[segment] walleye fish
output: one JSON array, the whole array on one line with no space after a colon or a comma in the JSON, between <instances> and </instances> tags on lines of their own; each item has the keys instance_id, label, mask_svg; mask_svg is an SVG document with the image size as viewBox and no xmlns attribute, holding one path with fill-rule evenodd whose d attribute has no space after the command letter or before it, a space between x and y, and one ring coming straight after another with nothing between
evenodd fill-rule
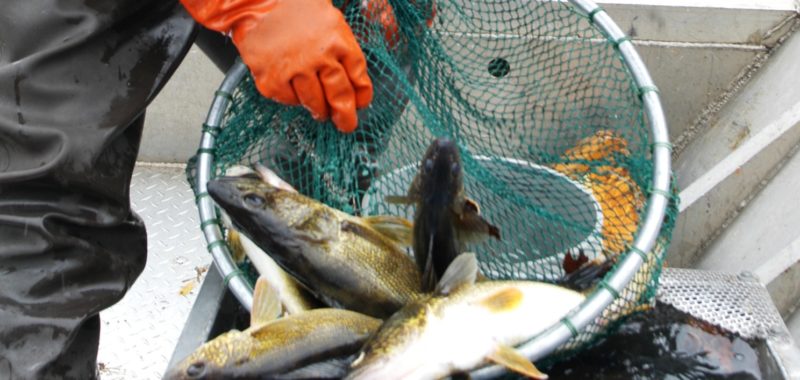
<instances>
[{"instance_id":1,"label":"walleye fish","mask_svg":"<svg viewBox=\"0 0 800 380\"><path fill-rule=\"evenodd\" d=\"M229 217L224 212L221 219L227 230L226 240L233 256L236 261L241 262L246 256L262 278L266 279L271 287L277 292L284 314L297 314L303 311L323 306L309 292L290 275L283 270L272 258L248 238L235 229ZM243 166L233 166L226 171L226 175L230 176L254 178L287 191L296 192L294 188L270 170L262 165L256 164L253 169Z\"/></svg>"},{"instance_id":2,"label":"walleye fish","mask_svg":"<svg viewBox=\"0 0 800 380\"><path fill-rule=\"evenodd\" d=\"M530 281L498 281L474 282L477 275L477 263L474 254L462 254L453 261L432 295L412 302L388 319L368 341L355 361L346 379L372 380L405 379L436 379L452 374L462 374L492 362L527 376L539 379L546 378L531 362L511 347L533 337L557 321L582 302L586 297L576 292L549 284Z\"/></svg>"},{"instance_id":3,"label":"walleye fish","mask_svg":"<svg viewBox=\"0 0 800 380\"><path fill-rule=\"evenodd\" d=\"M421 293L419 272L411 259L401 247L410 245L412 224L403 218L382 216L360 218L352 216L297 193L280 189L256 179L223 177L209 182L208 190L211 196L230 217L235 227L270 255L280 266L320 300L332 307L344 308L377 317L387 317Z\"/></svg>"},{"instance_id":4,"label":"walleye fish","mask_svg":"<svg viewBox=\"0 0 800 380\"><path fill-rule=\"evenodd\" d=\"M500 239L499 229L489 223L481 216L478 204L466 196L463 181L463 169L458 148L454 142L446 138L439 138L434 140L428 148L421 162L419 171L405 196L389 196L386 200L391 203L416 204L413 233L413 247L417 265L422 274L423 287L424 291L431 291L452 261L466 249L466 244L481 241L489 236Z\"/></svg>"},{"instance_id":5,"label":"walleye fish","mask_svg":"<svg viewBox=\"0 0 800 380\"><path fill-rule=\"evenodd\" d=\"M280 312L280 304L266 280L260 278L256 285L250 327L243 331L232 330L204 344L166 373L165 380L240 379L341 378L349 368L350 360L368 338L381 325L381 320L350 311L338 309L317 309L274 320Z\"/></svg>"}]
</instances>

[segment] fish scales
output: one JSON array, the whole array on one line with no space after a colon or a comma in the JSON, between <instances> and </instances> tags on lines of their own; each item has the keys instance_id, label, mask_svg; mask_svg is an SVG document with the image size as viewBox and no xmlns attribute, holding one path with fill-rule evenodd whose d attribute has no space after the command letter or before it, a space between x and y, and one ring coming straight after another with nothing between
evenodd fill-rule
<instances>
[{"instance_id":1,"label":"fish scales","mask_svg":"<svg viewBox=\"0 0 800 380\"><path fill-rule=\"evenodd\" d=\"M223 177L208 183L209 193L226 212L238 229L272 257L287 272L318 298L330 306L353 310L377 317L388 317L422 292L419 272L414 263L398 243L375 229L362 218L352 216L297 193L283 190L255 179ZM410 223L404 220L396 225L410 230Z\"/></svg>"}]
</instances>

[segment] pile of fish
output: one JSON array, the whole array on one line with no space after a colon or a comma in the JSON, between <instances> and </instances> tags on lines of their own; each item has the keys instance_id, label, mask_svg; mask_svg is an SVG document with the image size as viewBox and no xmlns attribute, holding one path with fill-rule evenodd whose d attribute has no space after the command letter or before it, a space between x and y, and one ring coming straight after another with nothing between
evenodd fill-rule
<instances>
[{"instance_id":1,"label":"pile of fish","mask_svg":"<svg viewBox=\"0 0 800 380\"><path fill-rule=\"evenodd\" d=\"M482 218L478 204L466 196L458 148L454 142L440 137L429 146L407 194L387 197L387 202L415 205L414 222L394 216L355 217L299 194L294 188L263 166L210 181L207 190L226 215L229 246L247 256L261 275L255 288L250 327L243 331L232 330L205 344L166 373L166 379L303 379L336 378L359 379L432 379L460 375L489 364L499 364L509 370L538 380L548 377L513 348L542 332L584 301L584 294L561 286L531 281L491 281L480 275L476 255L466 252L467 246L488 238L501 239L499 229ZM411 246L413 258L405 252Z\"/></svg>"}]
</instances>

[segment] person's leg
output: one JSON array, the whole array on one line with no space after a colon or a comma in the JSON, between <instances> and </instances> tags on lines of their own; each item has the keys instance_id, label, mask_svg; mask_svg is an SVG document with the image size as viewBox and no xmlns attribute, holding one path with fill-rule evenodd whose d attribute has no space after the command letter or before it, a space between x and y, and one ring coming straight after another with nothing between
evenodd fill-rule
<instances>
[{"instance_id":1,"label":"person's leg","mask_svg":"<svg viewBox=\"0 0 800 380\"><path fill-rule=\"evenodd\" d=\"M28 0L3 2L0 9L5 21L0 24L0 36L4 36L0 50L0 379L92 379L95 375L100 326L98 313L121 299L144 268L147 242L143 223L129 208L129 186L143 126L144 110L183 57L193 36L194 24L177 2L151 1L118 1L105 8L91 2Z\"/></svg>"}]
</instances>

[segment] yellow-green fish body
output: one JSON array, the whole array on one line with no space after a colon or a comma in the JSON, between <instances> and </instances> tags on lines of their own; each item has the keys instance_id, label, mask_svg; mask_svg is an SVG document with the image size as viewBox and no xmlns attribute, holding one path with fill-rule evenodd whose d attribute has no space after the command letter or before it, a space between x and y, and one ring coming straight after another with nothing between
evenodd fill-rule
<instances>
[{"instance_id":1,"label":"yellow-green fish body","mask_svg":"<svg viewBox=\"0 0 800 380\"><path fill-rule=\"evenodd\" d=\"M209 182L208 189L212 197L227 213L237 228L271 256L278 264L320 300L333 307L340 307L377 317L387 317L421 293L420 274L414 263L401 247L410 244L411 222L401 218L383 216L362 218L352 216L297 193L284 190L251 178L234 178L225 177Z\"/></svg>"},{"instance_id":2,"label":"yellow-green fish body","mask_svg":"<svg viewBox=\"0 0 800 380\"><path fill-rule=\"evenodd\" d=\"M447 285L461 275L449 276L453 267L461 265L470 255L461 255L452 264L437 287L437 293L410 303L389 319L367 343L353 365L353 369L347 379L436 379L455 373L467 372L490 362L494 362L533 377L543 377L531 363L511 348L530 339L555 323L586 298L579 293L549 284L529 281L489 281L474 283L476 264L471 279L459 285Z\"/></svg>"},{"instance_id":3,"label":"yellow-green fish body","mask_svg":"<svg viewBox=\"0 0 800 380\"><path fill-rule=\"evenodd\" d=\"M172 380L187 379L202 379L277 378L301 371L314 371L314 367L326 369L327 373L319 373L314 377L333 378L343 376L351 357L356 353L366 340L381 325L381 320L350 311L338 309L316 309L274 320L279 307L278 299L264 301L267 296L274 297L274 289L261 285L266 284L262 277L254 295L253 319L249 328L243 331L233 330L219 336L203 345L167 372L165 379ZM328 368L325 363L333 363Z\"/></svg>"}]
</instances>

